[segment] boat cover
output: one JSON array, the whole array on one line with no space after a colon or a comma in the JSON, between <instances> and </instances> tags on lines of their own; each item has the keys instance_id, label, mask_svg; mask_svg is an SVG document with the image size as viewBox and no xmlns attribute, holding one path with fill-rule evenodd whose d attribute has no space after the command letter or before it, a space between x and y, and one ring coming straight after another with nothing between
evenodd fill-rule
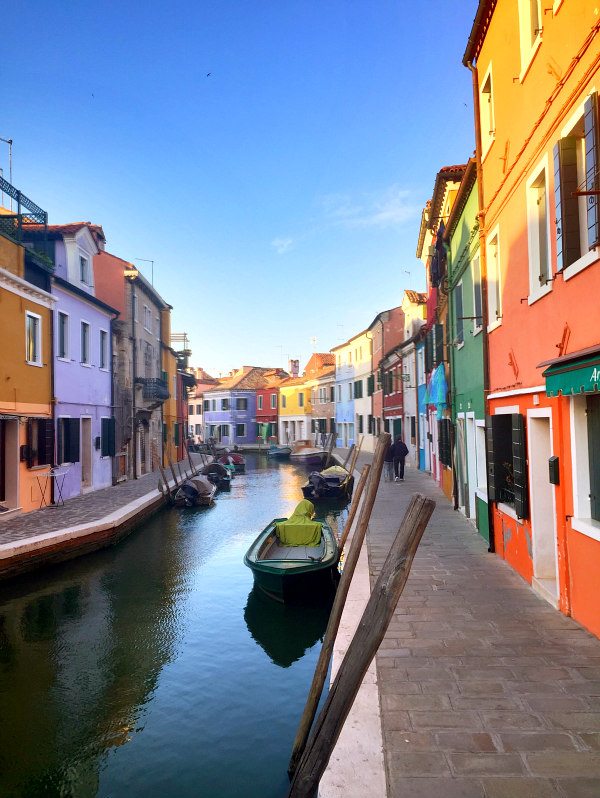
<instances>
[{"instance_id":1,"label":"boat cover","mask_svg":"<svg viewBox=\"0 0 600 798\"><path fill-rule=\"evenodd\" d=\"M213 490L213 484L204 476L199 475L191 478L186 481L186 484L190 484L194 487L197 492L199 496L209 496Z\"/></svg>"},{"instance_id":2,"label":"boat cover","mask_svg":"<svg viewBox=\"0 0 600 798\"><path fill-rule=\"evenodd\" d=\"M303 499L297 506L292 515L285 521L276 524L277 534L282 544L288 546L316 546L320 543L322 526L320 522L316 522L312 520L314 513L314 505L308 499Z\"/></svg>"},{"instance_id":3,"label":"boat cover","mask_svg":"<svg viewBox=\"0 0 600 798\"><path fill-rule=\"evenodd\" d=\"M323 477L338 477L343 480L348 476L348 471L339 465L335 465L325 469L320 472Z\"/></svg>"}]
</instances>

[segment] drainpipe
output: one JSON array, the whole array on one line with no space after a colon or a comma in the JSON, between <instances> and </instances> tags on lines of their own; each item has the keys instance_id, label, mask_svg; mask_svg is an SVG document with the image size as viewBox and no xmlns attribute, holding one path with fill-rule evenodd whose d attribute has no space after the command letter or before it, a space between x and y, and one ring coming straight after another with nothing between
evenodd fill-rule
<instances>
[{"instance_id":1,"label":"drainpipe","mask_svg":"<svg viewBox=\"0 0 600 798\"><path fill-rule=\"evenodd\" d=\"M137 372L137 344L135 336L135 302L134 279L130 281L131 296L131 329L132 351L132 369L133 373L132 388L132 446L133 478L137 480L137 431L135 419L136 413L136 385L135 381Z\"/></svg>"},{"instance_id":2,"label":"drainpipe","mask_svg":"<svg viewBox=\"0 0 600 798\"><path fill-rule=\"evenodd\" d=\"M481 288L482 298L482 331L484 406L485 417L490 416L489 405L490 380L489 375L488 308L487 277L487 265L484 194L482 164L481 129L477 65L463 60L464 65L470 70L472 77L475 126L476 150L476 167L478 194L479 243ZM488 552L495 553L494 518L493 508L490 498L488 482L488 498L487 502L488 508L489 545ZM489 474L489 466L487 444L486 439L486 474Z\"/></svg>"}]
</instances>

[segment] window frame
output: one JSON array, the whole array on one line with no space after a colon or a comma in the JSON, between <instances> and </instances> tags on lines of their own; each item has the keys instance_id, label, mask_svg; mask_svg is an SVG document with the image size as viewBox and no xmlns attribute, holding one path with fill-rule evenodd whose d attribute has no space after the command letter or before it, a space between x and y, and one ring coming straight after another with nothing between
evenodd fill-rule
<instances>
[{"instance_id":1,"label":"window frame","mask_svg":"<svg viewBox=\"0 0 600 798\"><path fill-rule=\"evenodd\" d=\"M70 362L70 314L61 310L57 310L57 359L66 362ZM64 354L61 354L61 337L63 338L64 350ZM64 331L61 325L61 318L65 320L65 324Z\"/></svg>"},{"instance_id":2,"label":"window frame","mask_svg":"<svg viewBox=\"0 0 600 798\"><path fill-rule=\"evenodd\" d=\"M482 151L481 156L482 162L486 157L495 141L496 127L494 103L494 84L492 62L490 62L481 82L479 89L479 102L481 141L481 147ZM487 122L484 124L483 112L484 106L487 110ZM485 90L486 85L489 81L489 91ZM489 95L489 98L484 101L484 95Z\"/></svg>"},{"instance_id":3,"label":"window frame","mask_svg":"<svg viewBox=\"0 0 600 798\"><path fill-rule=\"evenodd\" d=\"M542 43L543 25L543 11L541 0L518 0L519 39L520 59L521 67L518 81L523 82ZM537 8L537 15L539 28L532 32L532 27L533 23L531 13L531 7L534 3ZM534 32L535 36L531 37Z\"/></svg>"},{"instance_id":4,"label":"window frame","mask_svg":"<svg viewBox=\"0 0 600 798\"><path fill-rule=\"evenodd\" d=\"M80 323L80 365L87 367L91 367L91 354L90 350L91 334L91 323L81 318ZM86 343L87 347L87 353L86 351L87 359L83 360L84 352L84 327L87 328L87 339Z\"/></svg>"},{"instance_id":5,"label":"window frame","mask_svg":"<svg viewBox=\"0 0 600 798\"><path fill-rule=\"evenodd\" d=\"M472 333L473 337L479 334L483 328L483 297L481 275L481 263L479 251L473 257L471 261L471 272L473 295L473 326ZM477 312L477 298L479 298L479 316ZM477 267L475 269L475 263L477 263ZM481 320L478 323L477 319Z\"/></svg>"},{"instance_id":6,"label":"window frame","mask_svg":"<svg viewBox=\"0 0 600 798\"><path fill-rule=\"evenodd\" d=\"M277 407L277 395L278 394L275 393L271 394L271 409L276 409Z\"/></svg>"},{"instance_id":7,"label":"window frame","mask_svg":"<svg viewBox=\"0 0 600 798\"><path fill-rule=\"evenodd\" d=\"M106 330L101 328L99 331L99 369L103 371L109 371L109 332Z\"/></svg>"},{"instance_id":8,"label":"window frame","mask_svg":"<svg viewBox=\"0 0 600 798\"><path fill-rule=\"evenodd\" d=\"M488 290L487 294L488 314L488 325L487 329L488 333L499 327L502 323L502 276L501 263L500 230L498 224L490 233L486 239L486 245L488 270L487 279ZM493 292L489 289L492 283L490 279L491 275L490 265L491 261L489 255L493 241L495 240L496 252L495 264L496 264L497 289ZM494 304L492 307L491 300L494 296ZM494 321L490 320L494 317Z\"/></svg>"},{"instance_id":9,"label":"window frame","mask_svg":"<svg viewBox=\"0 0 600 798\"><path fill-rule=\"evenodd\" d=\"M551 292L553 283L550 213L549 165L547 152L528 178L525 189L526 193L528 248L529 280L529 288L528 305L532 304ZM536 210L537 204L535 195L539 188L536 184L543 175L544 185L545 217L546 271L546 279L544 283L541 282L540 240L542 236L542 220Z\"/></svg>"},{"instance_id":10,"label":"window frame","mask_svg":"<svg viewBox=\"0 0 600 798\"><path fill-rule=\"evenodd\" d=\"M236 422L235 429L235 437L238 438L243 438L247 437L246 428L247 430L247 424L244 422ZM240 433L238 428L242 428L243 431Z\"/></svg>"},{"instance_id":11,"label":"window frame","mask_svg":"<svg viewBox=\"0 0 600 798\"><path fill-rule=\"evenodd\" d=\"M91 274L90 259L89 254L80 248L78 249L79 263L79 279L82 284L88 287L93 287L93 283ZM83 267L83 263L85 263L85 270Z\"/></svg>"},{"instance_id":12,"label":"window frame","mask_svg":"<svg viewBox=\"0 0 600 798\"><path fill-rule=\"evenodd\" d=\"M257 410L263 411L263 395L259 394L257 397Z\"/></svg>"},{"instance_id":13,"label":"window frame","mask_svg":"<svg viewBox=\"0 0 600 798\"><path fill-rule=\"evenodd\" d=\"M25 358L27 364L37 367L43 367L42 336L42 316L29 310L25 310ZM34 343L34 359L29 360L29 343L30 339L29 330L29 319L34 320L34 334L35 338Z\"/></svg>"}]
</instances>

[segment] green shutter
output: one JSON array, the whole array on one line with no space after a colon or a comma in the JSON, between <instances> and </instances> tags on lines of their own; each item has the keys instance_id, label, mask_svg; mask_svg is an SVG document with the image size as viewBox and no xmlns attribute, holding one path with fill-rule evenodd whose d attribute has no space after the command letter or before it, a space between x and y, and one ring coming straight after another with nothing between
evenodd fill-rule
<instances>
[{"instance_id":1,"label":"green shutter","mask_svg":"<svg viewBox=\"0 0 600 798\"><path fill-rule=\"evenodd\" d=\"M600 521L600 396L596 395L587 396L587 424L588 440L590 487L591 516L593 520Z\"/></svg>"},{"instance_id":2,"label":"green shutter","mask_svg":"<svg viewBox=\"0 0 600 798\"><path fill-rule=\"evenodd\" d=\"M525 519L529 514L526 446L525 423L525 419L523 415L517 413L511 415L512 435L512 459L514 486L515 510L518 518Z\"/></svg>"},{"instance_id":3,"label":"green shutter","mask_svg":"<svg viewBox=\"0 0 600 798\"><path fill-rule=\"evenodd\" d=\"M433 332L431 328L425 337L425 372L427 373L432 371L433 365Z\"/></svg>"},{"instance_id":4,"label":"green shutter","mask_svg":"<svg viewBox=\"0 0 600 798\"><path fill-rule=\"evenodd\" d=\"M561 271L580 257L578 199L572 195L577 189L577 137L567 137L559 140L554 147L554 172L557 250L557 271Z\"/></svg>"},{"instance_id":5,"label":"green shutter","mask_svg":"<svg viewBox=\"0 0 600 798\"><path fill-rule=\"evenodd\" d=\"M597 94L593 93L585 102L584 109L585 148L586 191L599 191L599 163L600 149L599 142L598 103ZM598 208L598 197L592 194L586 196L587 204L587 218L588 246L590 250L600 242L600 228Z\"/></svg>"},{"instance_id":6,"label":"green shutter","mask_svg":"<svg viewBox=\"0 0 600 798\"><path fill-rule=\"evenodd\" d=\"M367 388L368 396L372 396L374 392L374 387L375 379L374 375L370 375L368 378L367 383Z\"/></svg>"},{"instance_id":7,"label":"green shutter","mask_svg":"<svg viewBox=\"0 0 600 798\"><path fill-rule=\"evenodd\" d=\"M435 345L435 364L436 366L443 362L444 358L444 324L435 324L433 329Z\"/></svg>"},{"instance_id":8,"label":"green shutter","mask_svg":"<svg viewBox=\"0 0 600 798\"><path fill-rule=\"evenodd\" d=\"M66 420L67 424L67 449L66 462L76 463L80 461L80 418L71 418Z\"/></svg>"},{"instance_id":9,"label":"green shutter","mask_svg":"<svg viewBox=\"0 0 600 798\"><path fill-rule=\"evenodd\" d=\"M175 422L173 426L174 426L174 442L176 446L178 446L180 442L180 424L179 422Z\"/></svg>"},{"instance_id":10,"label":"green shutter","mask_svg":"<svg viewBox=\"0 0 600 798\"><path fill-rule=\"evenodd\" d=\"M111 417L112 418L101 418L101 457L114 456L116 451L115 440L115 419Z\"/></svg>"}]
</instances>

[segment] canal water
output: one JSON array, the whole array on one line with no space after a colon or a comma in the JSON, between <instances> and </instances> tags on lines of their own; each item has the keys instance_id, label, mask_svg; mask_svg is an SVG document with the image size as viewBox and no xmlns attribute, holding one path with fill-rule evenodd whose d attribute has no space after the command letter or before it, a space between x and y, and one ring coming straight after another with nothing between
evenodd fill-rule
<instances>
[{"instance_id":1,"label":"canal water","mask_svg":"<svg viewBox=\"0 0 600 798\"><path fill-rule=\"evenodd\" d=\"M247 474L235 477L230 493L221 493L214 508L170 509L159 514L117 546L0 587L0 797L27 796L108 797L280 798L287 793L286 767L319 652L330 606L287 607L254 590L251 571L242 564L245 550L271 518L288 515L302 497L300 487L307 473L290 463L273 463L258 455L248 455ZM334 528L346 513L327 512Z\"/></svg>"}]
</instances>

